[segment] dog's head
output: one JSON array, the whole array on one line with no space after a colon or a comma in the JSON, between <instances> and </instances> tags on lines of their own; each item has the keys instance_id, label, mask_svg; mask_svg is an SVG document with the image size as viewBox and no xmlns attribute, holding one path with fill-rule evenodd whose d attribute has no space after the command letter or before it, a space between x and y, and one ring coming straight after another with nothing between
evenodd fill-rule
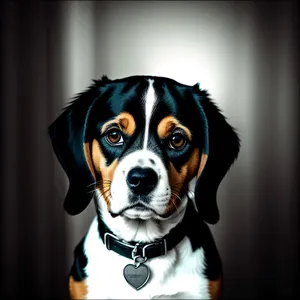
<instances>
[{"instance_id":1,"label":"dog's head","mask_svg":"<svg viewBox=\"0 0 300 300\"><path fill-rule=\"evenodd\" d=\"M48 129L54 150L69 179L70 184L64 205L67 212L74 215L83 211L89 203L93 195L91 191L93 186L99 191L107 209L113 217L120 216L144 219L152 218L166 219L181 208L183 195L187 194L189 182L196 177L195 201L199 213L205 221L212 224L217 222L219 218L216 197L218 186L239 153L239 138L215 105L211 101L206 91L199 89L198 84L192 86L184 85L167 78L144 76L133 76L124 79L112 80L105 77L97 81L84 92L78 95Z\"/></svg>"}]
</instances>

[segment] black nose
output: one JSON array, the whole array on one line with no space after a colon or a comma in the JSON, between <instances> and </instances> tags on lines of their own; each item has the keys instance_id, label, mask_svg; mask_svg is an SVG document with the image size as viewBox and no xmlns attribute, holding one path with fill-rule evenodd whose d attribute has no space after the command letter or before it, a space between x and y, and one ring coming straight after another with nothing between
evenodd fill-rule
<instances>
[{"instance_id":1,"label":"black nose","mask_svg":"<svg viewBox=\"0 0 300 300\"><path fill-rule=\"evenodd\" d=\"M136 167L129 171L129 172L127 176L127 183L129 187L134 193L139 194L147 194L151 192L155 187L157 185L158 179L157 173L151 168L146 168Z\"/></svg>"}]
</instances>

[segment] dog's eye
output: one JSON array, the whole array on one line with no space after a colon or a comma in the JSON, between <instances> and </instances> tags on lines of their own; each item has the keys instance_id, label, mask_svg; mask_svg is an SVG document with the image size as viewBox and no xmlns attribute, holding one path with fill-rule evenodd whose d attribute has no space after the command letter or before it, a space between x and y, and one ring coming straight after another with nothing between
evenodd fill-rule
<instances>
[{"instance_id":1,"label":"dog's eye","mask_svg":"<svg viewBox=\"0 0 300 300\"><path fill-rule=\"evenodd\" d=\"M180 132L176 132L172 134L169 141L169 147L175 150L181 150L185 147L186 143L186 137Z\"/></svg>"},{"instance_id":2,"label":"dog's eye","mask_svg":"<svg viewBox=\"0 0 300 300\"><path fill-rule=\"evenodd\" d=\"M118 146L123 145L124 141L122 135L119 130L114 128L107 132L106 137L105 135L105 140L112 146Z\"/></svg>"}]
</instances>

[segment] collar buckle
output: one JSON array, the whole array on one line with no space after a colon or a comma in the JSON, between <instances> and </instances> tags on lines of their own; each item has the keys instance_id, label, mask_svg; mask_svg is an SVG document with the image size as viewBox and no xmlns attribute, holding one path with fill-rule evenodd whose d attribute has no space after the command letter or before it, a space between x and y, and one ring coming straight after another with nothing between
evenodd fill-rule
<instances>
[{"instance_id":1,"label":"collar buckle","mask_svg":"<svg viewBox=\"0 0 300 300\"><path fill-rule=\"evenodd\" d=\"M111 233L107 232L104 235L104 243L106 246L108 250L112 250L111 243L111 239L124 246L134 249L136 247L134 246L133 246L125 242L124 242L121 240L116 236Z\"/></svg>"},{"instance_id":2,"label":"collar buckle","mask_svg":"<svg viewBox=\"0 0 300 300\"><path fill-rule=\"evenodd\" d=\"M145 245L142 249L142 256L145 257L146 257L146 251L147 249L157 245L159 245L161 249L161 254L162 256L166 255L167 251L167 244L165 239L162 239L161 241L150 243Z\"/></svg>"}]
</instances>

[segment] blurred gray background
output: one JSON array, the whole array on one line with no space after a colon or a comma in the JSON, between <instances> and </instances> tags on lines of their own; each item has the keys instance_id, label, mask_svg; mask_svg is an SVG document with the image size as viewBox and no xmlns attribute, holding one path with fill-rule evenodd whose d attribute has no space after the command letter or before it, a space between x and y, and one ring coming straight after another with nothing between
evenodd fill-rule
<instances>
[{"instance_id":1,"label":"blurred gray background","mask_svg":"<svg viewBox=\"0 0 300 300\"><path fill-rule=\"evenodd\" d=\"M1 227L0 268L0 295L5 299L28 296L44 299L67 299L67 277L72 261L73 249L87 229L94 215L93 203L80 215L71 218L63 210L63 201L68 185L67 179L53 153L47 134L47 128L72 96L86 88L94 78L99 78L104 74L113 79L136 74L167 76L186 84L200 83L201 87L208 90L231 124L238 129L242 142L241 152L238 160L223 181L218 192L218 200L221 217L219 223L211 227L223 261L224 269L224 299L252 299L266 297L288 299L297 296L299 280L299 126L299 88L298 1L253 2L243 1L165 1L100 1L96 2L48 1L1 1L1 193L0 216Z\"/></svg>"}]
</instances>

